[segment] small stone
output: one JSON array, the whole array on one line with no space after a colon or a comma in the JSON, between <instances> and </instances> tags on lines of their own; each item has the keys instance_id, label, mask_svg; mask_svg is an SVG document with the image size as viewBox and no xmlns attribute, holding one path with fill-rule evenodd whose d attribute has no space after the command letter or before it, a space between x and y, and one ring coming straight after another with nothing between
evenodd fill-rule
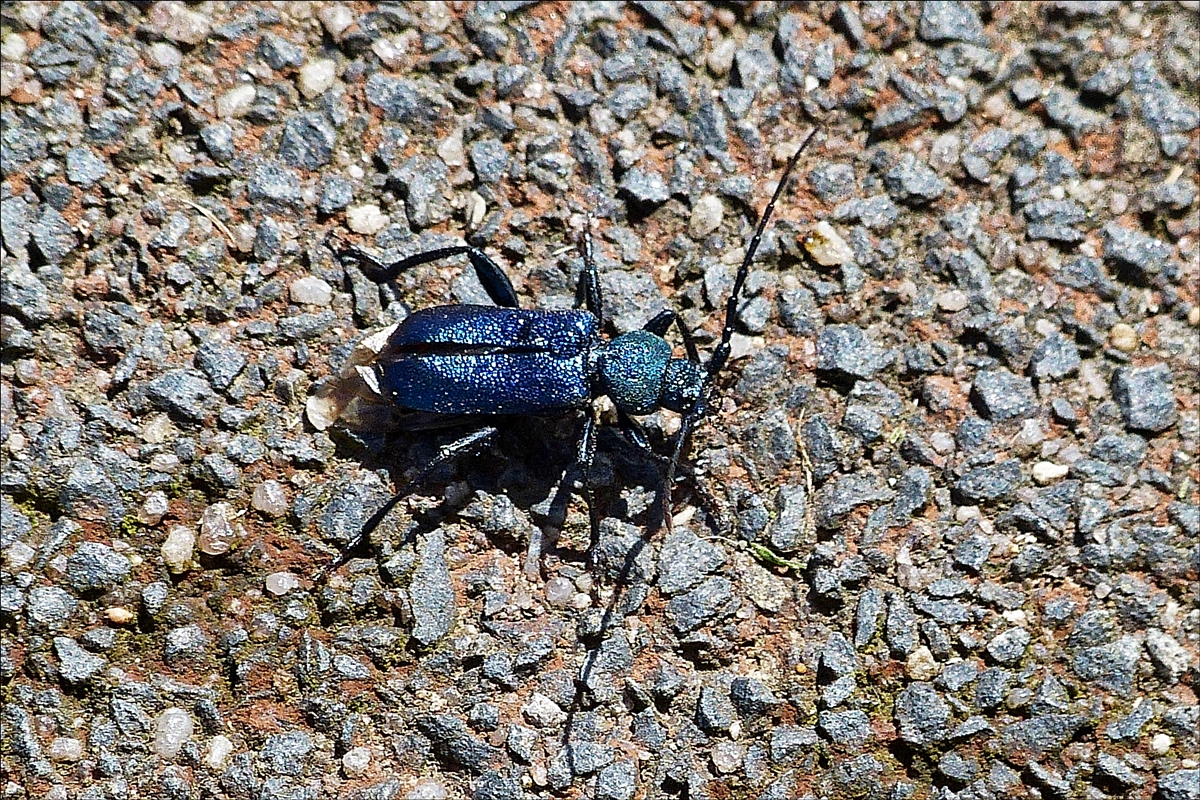
<instances>
[{"instance_id":1,"label":"small stone","mask_svg":"<svg viewBox=\"0 0 1200 800\"><path fill-rule=\"evenodd\" d=\"M108 665L107 661L102 657L91 654L84 650L74 639L67 637L54 637L54 649L60 663L59 673L63 680L70 684L83 684L102 672Z\"/></svg>"},{"instance_id":2,"label":"small stone","mask_svg":"<svg viewBox=\"0 0 1200 800\"><path fill-rule=\"evenodd\" d=\"M817 729L835 744L847 746L860 746L872 737L870 719L865 712L856 709L845 711L821 711L818 717Z\"/></svg>"},{"instance_id":3,"label":"small stone","mask_svg":"<svg viewBox=\"0 0 1200 800\"><path fill-rule=\"evenodd\" d=\"M639 167L634 167L625 173L619 184L619 188L626 197L634 204L640 206L654 207L665 203L671 196L666 182L659 173L646 171Z\"/></svg>"},{"instance_id":4,"label":"small stone","mask_svg":"<svg viewBox=\"0 0 1200 800\"><path fill-rule=\"evenodd\" d=\"M821 331L817 343L818 369L824 372L830 372L857 379L870 379L892 363L893 355L891 351L875 345L861 328L853 325L828 325Z\"/></svg>"},{"instance_id":5,"label":"small stone","mask_svg":"<svg viewBox=\"0 0 1200 800\"><path fill-rule=\"evenodd\" d=\"M256 87L250 83L242 83L219 96L216 101L216 109L218 117L222 119L227 119L240 117L247 113L252 106L257 95Z\"/></svg>"},{"instance_id":6,"label":"small stone","mask_svg":"<svg viewBox=\"0 0 1200 800\"><path fill-rule=\"evenodd\" d=\"M940 670L938 664L929 648L922 644L914 650L908 657L906 663L906 673L912 679L918 681L932 681L938 674Z\"/></svg>"},{"instance_id":7,"label":"small stone","mask_svg":"<svg viewBox=\"0 0 1200 800\"><path fill-rule=\"evenodd\" d=\"M259 484L255 489L252 496L252 506L256 510L272 517L282 516L288 509L287 497L283 485L277 481L269 479Z\"/></svg>"},{"instance_id":8,"label":"small stone","mask_svg":"<svg viewBox=\"0 0 1200 800\"><path fill-rule=\"evenodd\" d=\"M342 757L342 767L347 777L353 778L358 777L364 774L370 766L371 758L371 750L367 747L360 746L348 750Z\"/></svg>"},{"instance_id":9,"label":"small stone","mask_svg":"<svg viewBox=\"0 0 1200 800\"><path fill-rule=\"evenodd\" d=\"M1002 368L982 370L976 375L972 388L972 393L982 407L982 413L989 419L995 421L1007 421L1031 415L1037 408L1037 398L1029 381Z\"/></svg>"},{"instance_id":10,"label":"small stone","mask_svg":"<svg viewBox=\"0 0 1200 800\"><path fill-rule=\"evenodd\" d=\"M1016 663L1022 658L1031 640L1031 636L1025 628L1015 627L1004 632L995 637L988 643L987 648L988 653L997 663L1009 665Z\"/></svg>"},{"instance_id":11,"label":"small stone","mask_svg":"<svg viewBox=\"0 0 1200 800\"><path fill-rule=\"evenodd\" d=\"M213 556L222 555L228 553L237 537L230 521L234 514L233 508L230 504L222 502L208 506L202 514L200 526L200 534L195 540L196 545L202 553Z\"/></svg>"},{"instance_id":12,"label":"small stone","mask_svg":"<svg viewBox=\"0 0 1200 800\"><path fill-rule=\"evenodd\" d=\"M539 692L535 692L521 709L523 717L531 724L541 728L554 728L566 720L566 713L548 696Z\"/></svg>"},{"instance_id":13,"label":"small stone","mask_svg":"<svg viewBox=\"0 0 1200 800\"><path fill-rule=\"evenodd\" d=\"M189 569L193 563L193 558L196 541L195 532L187 526L177 525L172 527L160 549L164 562L172 573L179 574Z\"/></svg>"},{"instance_id":14,"label":"small stone","mask_svg":"<svg viewBox=\"0 0 1200 800\"><path fill-rule=\"evenodd\" d=\"M412 607L413 625L411 634L414 640L424 646L432 645L448 633L454 622L456 611L456 597L446 559L444 534L439 530L418 539L417 564L412 576L409 590Z\"/></svg>"},{"instance_id":15,"label":"small stone","mask_svg":"<svg viewBox=\"0 0 1200 800\"><path fill-rule=\"evenodd\" d=\"M346 212L346 223L348 228L355 233L372 236L380 232L390 224L390 218L384 214L378 205L372 204L365 204L348 208Z\"/></svg>"},{"instance_id":16,"label":"small stone","mask_svg":"<svg viewBox=\"0 0 1200 800\"><path fill-rule=\"evenodd\" d=\"M175 707L171 707L163 711L156 719L154 725L154 737L153 748L156 754L165 759L172 760L178 755L184 744L192 736L194 725L191 717L185 710Z\"/></svg>"},{"instance_id":17,"label":"small stone","mask_svg":"<svg viewBox=\"0 0 1200 800\"><path fill-rule=\"evenodd\" d=\"M267 592L275 596L282 596L294 589L299 587L300 582L297 576L289 572L276 572L267 576L264 582L264 587Z\"/></svg>"},{"instance_id":18,"label":"small stone","mask_svg":"<svg viewBox=\"0 0 1200 800\"><path fill-rule=\"evenodd\" d=\"M68 151L66 157L66 172L69 182L88 188L103 179L108 172L107 162L95 155L89 148L80 146Z\"/></svg>"},{"instance_id":19,"label":"small stone","mask_svg":"<svg viewBox=\"0 0 1200 800\"><path fill-rule=\"evenodd\" d=\"M918 34L924 41L935 43L950 41L959 41L982 45L988 43L977 10L967 3L946 0L938 2L923 2L918 28Z\"/></svg>"},{"instance_id":20,"label":"small stone","mask_svg":"<svg viewBox=\"0 0 1200 800\"><path fill-rule=\"evenodd\" d=\"M946 184L927 164L919 161L913 153L906 153L901 156L900 162L885 175L884 184L891 196L896 200L915 205L927 203L940 197L945 192Z\"/></svg>"},{"instance_id":21,"label":"small stone","mask_svg":"<svg viewBox=\"0 0 1200 800\"><path fill-rule=\"evenodd\" d=\"M1123 352L1134 352L1140 344L1140 339L1136 330L1133 326L1125 323L1118 323L1109 330L1109 340L1113 347Z\"/></svg>"},{"instance_id":22,"label":"small stone","mask_svg":"<svg viewBox=\"0 0 1200 800\"><path fill-rule=\"evenodd\" d=\"M336 77L336 62L331 59L318 59L302 65L297 76L297 88L305 98L311 99L320 95L332 87Z\"/></svg>"},{"instance_id":23,"label":"small stone","mask_svg":"<svg viewBox=\"0 0 1200 800\"><path fill-rule=\"evenodd\" d=\"M932 685L924 682L914 682L901 691L896 699L894 712L900 738L914 747L925 748L945 739L951 715L949 707Z\"/></svg>"},{"instance_id":24,"label":"small stone","mask_svg":"<svg viewBox=\"0 0 1200 800\"><path fill-rule=\"evenodd\" d=\"M1187 650L1173 637L1158 628L1150 628L1146 633L1145 647L1159 675L1171 685L1176 684L1188 670L1192 660Z\"/></svg>"},{"instance_id":25,"label":"small stone","mask_svg":"<svg viewBox=\"0 0 1200 800\"><path fill-rule=\"evenodd\" d=\"M144 500L138 511L138 520L140 524L149 527L156 525L161 521L168 511L168 499L166 494L158 489L149 493Z\"/></svg>"},{"instance_id":26,"label":"small stone","mask_svg":"<svg viewBox=\"0 0 1200 800\"><path fill-rule=\"evenodd\" d=\"M211 739L204 757L204 764L214 770L222 770L227 764L229 757L233 753L234 747L232 740L222 734L218 734Z\"/></svg>"},{"instance_id":27,"label":"small stone","mask_svg":"<svg viewBox=\"0 0 1200 800\"><path fill-rule=\"evenodd\" d=\"M726 693L713 686L704 686L701 690L697 705L696 722L700 729L710 734L720 734L727 733L736 721L736 716L732 702Z\"/></svg>"},{"instance_id":28,"label":"small stone","mask_svg":"<svg viewBox=\"0 0 1200 800\"><path fill-rule=\"evenodd\" d=\"M694 238L703 238L716 231L720 226L723 219L724 206L720 198L711 194L707 194L700 197L693 206L689 222L689 234Z\"/></svg>"},{"instance_id":29,"label":"small stone","mask_svg":"<svg viewBox=\"0 0 1200 800\"><path fill-rule=\"evenodd\" d=\"M329 305L332 299L332 287L324 280L315 276L305 276L292 282L289 287L289 293L293 302L298 304L324 307Z\"/></svg>"},{"instance_id":30,"label":"small stone","mask_svg":"<svg viewBox=\"0 0 1200 800\"><path fill-rule=\"evenodd\" d=\"M78 739L66 737L57 737L52 740L47 748L46 755L52 761L73 763L82 759L84 752L83 742Z\"/></svg>"},{"instance_id":31,"label":"small stone","mask_svg":"<svg viewBox=\"0 0 1200 800\"><path fill-rule=\"evenodd\" d=\"M1047 485L1056 481L1066 476L1070 470L1070 466L1047 461L1039 461L1034 464L1031 471L1033 480L1040 485Z\"/></svg>"},{"instance_id":32,"label":"small stone","mask_svg":"<svg viewBox=\"0 0 1200 800\"><path fill-rule=\"evenodd\" d=\"M199 626L193 624L173 629L168 632L165 638L163 653L165 662L169 665L179 666L189 662L200 662L207 654L210 641Z\"/></svg>"},{"instance_id":33,"label":"small stone","mask_svg":"<svg viewBox=\"0 0 1200 800\"><path fill-rule=\"evenodd\" d=\"M1162 363L1146 367L1123 367L1116 370L1112 382L1112 394L1120 409L1126 425L1130 430L1157 433L1170 428L1178 420L1171 368Z\"/></svg>"},{"instance_id":34,"label":"small stone","mask_svg":"<svg viewBox=\"0 0 1200 800\"><path fill-rule=\"evenodd\" d=\"M802 243L806 250L819 265L826 266L838 266L854 263L855 259L854 253L850 246L833 227L826 220L822 220L817 223L812 231L803 238Z\"/></svg>"},{"instance_id":35,"label":"small stone","mask_svg":"<svg viewBox=\"0 0 1200 800\"><path fill-rule=\"evenodd\" d=\"M1140 281L1147 281L1165 268L1172 252L1172 247L1167 243L1136 231L1127 229L1115 223L1110 223L1104 227L1104 255L1105 259L1135 270Z\"/></svg>"},{"instance_id":36,"label":"small stone","mask_svg":"<svg viewBox=\"0 0 1200 800\"><path fill-rule=\"evenodd\" d=\"M107 590L124 582L132 569L129 559L115 551L111 547L95 542L82 542L73 554L67 559L66 570L66 577L72 587L81 592L86 592Z\"/></svg>"}]
</instances>

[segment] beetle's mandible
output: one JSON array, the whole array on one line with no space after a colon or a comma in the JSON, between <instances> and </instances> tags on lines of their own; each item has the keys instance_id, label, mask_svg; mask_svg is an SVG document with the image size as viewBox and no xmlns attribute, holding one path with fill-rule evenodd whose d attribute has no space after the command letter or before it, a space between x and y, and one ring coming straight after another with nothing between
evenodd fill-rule
<instances>
[{"instance_id":1,"label":"beetle's mandible","mask_svg":"<svg viewBox=\"0 0 1200 800\"><path fill-rule=\"evenodd\" d=\"M605 340L603 300L589 233L584 239L583 307L570 310L521 309L509 277L480 249L466 245L435 249L387 265L355 247L336 251L366 266L371 280L387 283L414 266L465 254L494 305L448 305L416 310L395 328L372 366L379 393L400 409L442 417L452 426L471 426L470 432L448 445L378 512L321 573L323 578L359 546L395 504L442 465L464 453L481 448L497 434L502 417L516 415L556 415L590 408L594 399L607 395L615 406L621 432L638 447L651 451L633 418L665 407L682 415L664 480L664 516L669 519L669 495L687 437L710 409L714 380L727 361L741 292L765 228L799 158L816 131L810 131L788 161L772 197L762 213L737 272L727 304L721 338L707 362L702 362L692 337L676 312L666 309L637 330ZM589 409L576 453L595 534L596 521L589 474L596 450L598 417ZM678 329L688 357L675 358L665 336L672 323Z\"/></svg>"}]
</instances>

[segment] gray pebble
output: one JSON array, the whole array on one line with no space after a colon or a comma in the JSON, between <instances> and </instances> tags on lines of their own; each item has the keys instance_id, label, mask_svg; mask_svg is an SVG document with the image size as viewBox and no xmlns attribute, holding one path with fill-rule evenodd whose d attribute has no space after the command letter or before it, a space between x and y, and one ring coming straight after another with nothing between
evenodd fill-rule
<instances>
[{"instance_id":1,"label":"gray pebble","mask_svg":"<svg viewBox=\"0 0 1200 800\"><path fill-rule=\"evenodd\" d=\"M658 585L663 594L671 596L691 589L707 575L719 569L727 560L726 554L721 548L702 539L686 528L672 534L663 543L659 559L659 570Z\"/></svg>"},{"instance_id":2,"label":"gray pebble","mask_svg":"<svg viewBox=\"0 0 1200 800\"><path fill-rule=\"evenodd\" d=\"M1145 367L1121 367L1114 372L1112 383L1113 397L1120 409L1126 425L1130 430L1157 433L1170 428L1178 418L1171 369L1163 363Z\"/></svg>"},{"instance_id":3,"label":"gray pebble","mask_svg":"<svg viewBox=\"0 0 1200 800\"><path fill-rule=\"evenodd\" d=\"M291 115L285 120L279 146L278 153L281 161L290 166L313 170L330 163L333 155L336 138L336 131L324 114L314 112Z\"/></svg>"},{"instance_id":4,"label":"gray pebble","mask_svg":"<svg viewBox=\"0 0 1200 800\"><path fill-rule=\"evenodd\" d=\"M884 184L890 194L895 200L915 205L920 205L936 199L945 192L946 184L926 163L919 161L913 153L905 153L901 158L899 163L884 175Z\"/></svg>"},{"instance_id":5,"label":"gray pebble","mask_svg":"<svg viewBox=\"0 0 1200 800\"><path fill-rule=\"evenodd\" d=\"M85 683L97 675L107 667L108 663L103 657L93 655L85 651L74 639L67 637L54 637L54 644L55 653L59 660L59 673L63 680L70 684L80 684Z\"/></svg>"},{"instance_id":6,"label":"gray pebble","mask_svg":"<svg viewBox=\"0 0 1200 800\"><path fill-rule=\"evenodd\" d=\"M987 43L982 24L977 11L966 2L924 2L918 26L918 34L925 42L940 43L948 41L960 41L981 44Z\"/></svg>"},{"instance_id":7,"label":"gray pebble","mask_svg":"<svg viewBox=\"0 0 1200 800\"><path fill-rule=\"evenodd\" d=\"M875 345L861 328L853 325L829 325L821 331L817 343L818 369L824 372L831 372L843 377L869 380L892 363L893 353L889 350Z\"/></svg>"},{"instance_id":8,"label":"gray pebble","mask_svg":"<svg viewBox=\"0 0 1200 800\"><path fill-rule=\"evenodd\" d=\"M163 654L164 660L168 665L177 666L189 663L198 663L204 660L208 654L211 641L199 625L188 625L168 631L164 643Z\"/></svg>"},{"instance_id":9,"label":"gray pebble","mask_svg":"<svg viewBox=\"0 0 1200 800\"><path fill-rule=\"evenodd\" d=\"M413 612L412 637L423 646L430 646L447 634L452 626L456 615L456 599L448 567L445 560L445 541L441 531L435 531L418 540L418 561L408 590Z\"/></svg>"},{"instance_id":10,"label":"gray pebble","mask_svg":"<svg viewBox=\"0 0 1200 800\"><path fill-rule=\"evenodd\" d=\"M123 583L129 575L131 568L129 559L103 544L89 541L81 543L67 561L66 577L69 584L78 591L83 592L104 591Z\"/></svg>"},{"instance_id":11,"label":"gray pebble","mask_svg":"<svg viewBox=\"0 0 1200 800\"><path fill-rule=\"evenodd\" d=\"M926 682L913 682L904 688L896 698L894 715L900 738L911 746L919 748L927 748L945 739L951 715L949 707L934 687Z\"/></svg>"},{"instance_id":12,"label":"gray pebble","mask_svg":"<svg viewBox=\"0 0 1200 800\"><path fill-rule=\"evenodd\" d=\"M826 711L819 712L817 728L824 736L837 745L858 747L865 743L872 735L870 720L866 713L860 710L838 711Z\"/></svg>"},{"instance_id":13,"label":"gray pebble","mask_svg":"<svg viewBox=\"0 0 1200 800\"><path fill-rule=\"evenodd\" d=\"M305 759L314 748L312 737L304 731L295 730L268 736L259 752L258 756L268 770L273 774L298 776L303 773Z\"/></svg>"},{"instance_id":14,"label":"gray pebble","mask_svg":"<svg viewBox=\"0 0 1200 800\"><path fill-rule=\"evenodd\" d=\"M732 613L738 605L731 582L722 576L713 576L706 579L694 589L669 601L666 611L673 627L677 633L686 634L700 627L709 621Z\"/></svg>"},{"instance_id":15,"label":"gray pebble","mask_svg":"<svg viewBox=\"0 0 1200 800\"><path fill-rule=\"evenodd\" d=\"M736 715L733 703L727 693L714 686L705 686L701 688L697 704L696 723L704 732L711 734L720 734L727 733L736 719Z\"/></svg>"}]
</instances>

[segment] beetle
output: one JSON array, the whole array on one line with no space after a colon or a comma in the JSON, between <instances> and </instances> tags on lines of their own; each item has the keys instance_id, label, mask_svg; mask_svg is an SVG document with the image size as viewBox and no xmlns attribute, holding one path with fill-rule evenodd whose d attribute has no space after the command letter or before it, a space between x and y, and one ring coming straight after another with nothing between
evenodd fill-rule
<instances>
[{"instance_id":1,"label":"beetle","mask_svg":"<svg viewBox=\"0 0 1200 800\"><path fill-rule=\"evenodd\" d=\"M596 449L598 419L592 401L606 395L615 407L620 429L636 446L654 454L632 418L665 408L683 415L664 478L664 518L669 518L669 493L686 440L711 407L714 381L728 359L741 292L767 224L796 164L816 131L809 132L786 164L778 184L758 223L736 275L727 303L720 340L707 362L702 362L692 336L675 310L663 310L639 329L605 340L603 299L589 230L583 239L583 306L568 310L522 309L508 276L484 251L469 245L438 248L386 264L356 246L337 249L337 256L357 261L374 282L385 283L416 266L465 254L494 306L455 304L415 310L392 331L372 367L379 392L400 410L426 415L447 425L474 425L472 430L446 446L398 493L383 506L321 572L321 578L344 562L399 501L443 465L464 454L484 447L497 433L503 417L558 415L588 409L576 455L595 536L599 521L592 500L590 472ZM672 324L680 331L687 358L676 358L665 337Z\"/></svg>"}]
</instances>

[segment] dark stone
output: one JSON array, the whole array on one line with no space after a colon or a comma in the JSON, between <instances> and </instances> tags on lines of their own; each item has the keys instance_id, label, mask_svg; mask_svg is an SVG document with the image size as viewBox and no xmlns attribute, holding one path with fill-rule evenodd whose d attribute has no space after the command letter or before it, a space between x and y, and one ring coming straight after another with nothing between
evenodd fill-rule
<instances>
[{"instance_id":1,"label":"dark stone","mask_svg":"<svg viewBox=\"0 0 1200 800\"><path fill-rule=\"evenodd\" d=\"M1145 367L1123 367L1116 370L1112 382L1113 396L1119 407L1128 429L1156 433L1163 431L1174 425L1177 419L1176 401L1173 386L1173 378L1170 368L1163 363Z\"/></svg>"},{"instance_id":2,"label":"dark stone","mask_svg":"<svg viewBox=\"0 0 1200 800\"><path fill-rule=\"evenodd\" d=\"M684 529L672 534L664 541L659 559L659 572L658 585L663 594L671 596L691 589L707 575L719 569L727 560L726 554L721 548L702 539L690 530Z\"/></svg>"},{"instance_id":3,"label":"dark stone","mask_svg":"<svg viewBox=\"0 0 1200 800\"><path fill-rule=\"evenodd\" d=\"M1009 496L1019 485L1022 477L1020 462L1014 458L997 464L972 469L962 476L956 483L954 488L963 503L971 505L997 501Z\"/></svg>"},{"instance_id":4,"label":"dark stone","mask_svg":"<svg viewBox=\"0 0 1200 800\"><path fill-rule=\"evenodd\" d=\"M278 152L280 158L285 164L310 170L314 170L331 162L336 139L336 131L324 114L312 112L288 116L284 124Z\"/></svg>"},{"instance_id":5,"label":"dark stone","mask_svg":"<svg viewBox=\"0 0 1200 800\"><path fill-rule=\"evenodd\" d=\"M930 747L943 740L947 734L947 726L951 717L950 708L932 685L924 682L913 682L900 692L895 701L894 715L900 738L911 746L924 749Z\"/></svg>"}]
</instances>

